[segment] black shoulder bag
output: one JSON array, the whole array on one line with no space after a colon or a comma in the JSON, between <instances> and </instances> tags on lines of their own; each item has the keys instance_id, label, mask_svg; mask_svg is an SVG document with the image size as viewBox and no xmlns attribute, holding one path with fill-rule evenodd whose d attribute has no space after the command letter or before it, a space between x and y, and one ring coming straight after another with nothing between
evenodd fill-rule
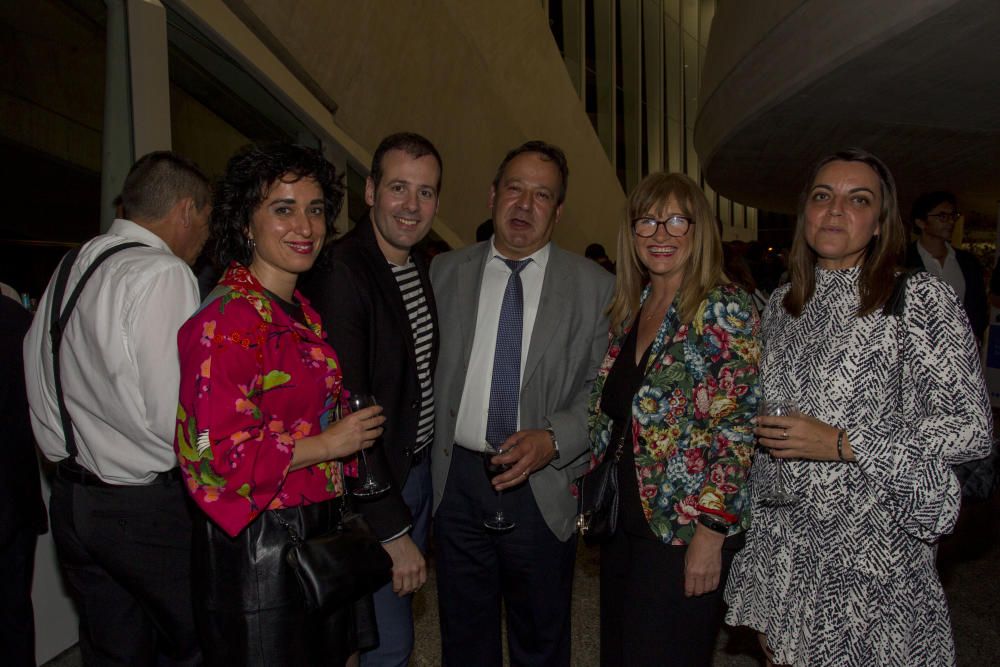
<instances>
[{"instance_id":1,"label":"black shoulder bag","mask_svg":"<svg viewBox=\"0 0 1000 667\"><path fill-rule=\"evenodd\" d=\"M983 458L952 466L962 489L962 496L969 500L986 500L990 498L1000 482L1000 450L995 439L990 454ZM898 275L890 298L883 307L883 314L894 316L899 320L897 331L899 338L898 343L901 354L905 353L905 343L903 339L903 327L902 318L905 308L906 283L918 270L912 269Z\"/></svg>"},{"instance_id":2,"label":"black shoulder bag","mask_svg":"<svg viewBox=\"0 0 1000 667\"><path fill-rule=\"evenodd\" d=\"M356 602L365 596L373 593L392 580L392 561L385 549L375 537L360 514L345 511L336 529L328 534L303 539L295 529L276 512L273 517L289 532L290 544L286 553L286 560L293 572L302 591L305 608L309 611L339 608Z\"/></svg>"},{"instance_id":3,"label":"black shoulder bag","mask_svg":"<svg viewBox=\"0 0 1000 667\"><path fill-rule=\"evenodd\" d=\"M618 483L618 469L626 438L631 432L631 427L626 427L618 441L606 449L604 457L598 466L579 480L579 489L578 500L579 511L576 522L578 532L587 544L598 544L610 541L616 532L620 511L620 497Z\"/></svg>"}]
</instances>

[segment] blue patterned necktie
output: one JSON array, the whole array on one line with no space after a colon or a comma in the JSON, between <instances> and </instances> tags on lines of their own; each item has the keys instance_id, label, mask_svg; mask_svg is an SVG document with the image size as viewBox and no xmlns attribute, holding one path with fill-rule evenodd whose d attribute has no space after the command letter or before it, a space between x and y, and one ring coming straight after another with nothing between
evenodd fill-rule
<instances>
[{"instance_id":1,"label":"blue patterned necktie","mask_svg":"<svg viewBox=\"0 0 1000 667\"><path fill-rule=\"evenodd\" d=\"M511 270L503 296L496 341L486 432L486 440L496 450L517 430L520 385L520 377L523 319L523 291L520 272L531 260L503 260Z\"/></svg>"}]
</instances>

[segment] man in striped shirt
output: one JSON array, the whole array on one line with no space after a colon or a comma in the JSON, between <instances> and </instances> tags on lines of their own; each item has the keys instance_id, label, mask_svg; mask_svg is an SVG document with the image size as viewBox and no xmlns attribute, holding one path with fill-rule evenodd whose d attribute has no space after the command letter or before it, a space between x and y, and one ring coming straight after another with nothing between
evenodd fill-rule
<instances>
[{"instance_id":1,"label":"man in striped shirt","mask_svg":"<svg viewBox=\"0 0 1000 667\"><path fill-rule=\"evenodd\" d=\"M398 133L385 138L376 149L364 192L370 215L330 248L303 288L320 314L343 367L345 387L352 393L373 394L387 417L381 442L368 451L368 459L377 480L391 484L388 493L356 503L393 560L393 581L374 595L380 641L378 648L361 653L363 667L406 665L413 646L412 595L427 579L425 552L430 519L431 489L428 456L434 433L434 395L432 382L438 344L436 310L425 261L410 250L427 235L437 208L443 162L428 139L413 133Z\"/></svg>"}]
</instances>

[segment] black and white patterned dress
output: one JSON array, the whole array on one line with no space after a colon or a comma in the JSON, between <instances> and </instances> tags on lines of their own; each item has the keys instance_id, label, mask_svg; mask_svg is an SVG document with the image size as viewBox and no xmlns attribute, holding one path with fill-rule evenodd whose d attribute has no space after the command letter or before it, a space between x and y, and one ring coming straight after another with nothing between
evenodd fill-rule
<instances>
[{"instance_id":1,"label":"black and white patterned dress","mask_svg":"<svg viewBox=\"0 0 1000 667\"><path fill-rule=\"evenodd\" d=\"M960 303L946 284L924 272L909 278L903 318L877 312L857 319L859 268L836 271L816 270L816 291L799 318L790 317L781 304L788 287L777 289L764 313L761 380L764 397L797 399L803 412L847 430L856 463L787 461L783 481L802 501L793 507L767 508L758 503L761 487L773 480L774 460L758 450L751 471L752 521L746 545L733 564L726 591L728 624L748 626L766 634L779 664L819 666L888 665L953 665L956 659L947 605L935 566L935 540L953 529L960 505L960 488L950 466L988 454L990 445L991 415L977 350Z\"/></svg>"}]
</instances>

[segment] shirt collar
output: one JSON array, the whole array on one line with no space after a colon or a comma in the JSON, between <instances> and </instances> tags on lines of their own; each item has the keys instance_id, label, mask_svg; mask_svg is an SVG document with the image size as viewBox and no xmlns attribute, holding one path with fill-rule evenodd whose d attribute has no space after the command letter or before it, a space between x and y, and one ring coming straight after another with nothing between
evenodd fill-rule
<instances>
[{"instance_id":1,"label":"shirt collar","mask_svg":"<svg viewBox=\"0 0 1000 667\"><path fill-rule=\"evenodd\" d=\"M550 241L530 255L521 259L530 259L535 264L544 272L550 255L551 243ZM501 253L497 249L495 245L495 236L490 239L490 256L491 260L497 260L508 259Z\"/></svg>"},{"instance_id":2,"label":"shirt collar","mask_svg":"<svg viewBox=\"0 0 1000 667\"><path fill-rule=\"evenodd\" d=\"M927 262L932 259L937 263L937 259L932 256L919 241L916 244L919 253L926 267ZM945 242L946 250L945 264L950 259L955 258L955 252L950 243Z\"/></svg>"},{"instance_id":3,"label":"shirt collar","mask_svg":"<svg viewBox=\"0 0 1000 667\"><path fill-rule=\"evenodd\" d=\"M172 250L164 240L149 229L130 220L118 218L114 220L107 233L111 235L116 235L141 242L151 247L157 248L173 254Z\"/></svg>"}]
</instances>

